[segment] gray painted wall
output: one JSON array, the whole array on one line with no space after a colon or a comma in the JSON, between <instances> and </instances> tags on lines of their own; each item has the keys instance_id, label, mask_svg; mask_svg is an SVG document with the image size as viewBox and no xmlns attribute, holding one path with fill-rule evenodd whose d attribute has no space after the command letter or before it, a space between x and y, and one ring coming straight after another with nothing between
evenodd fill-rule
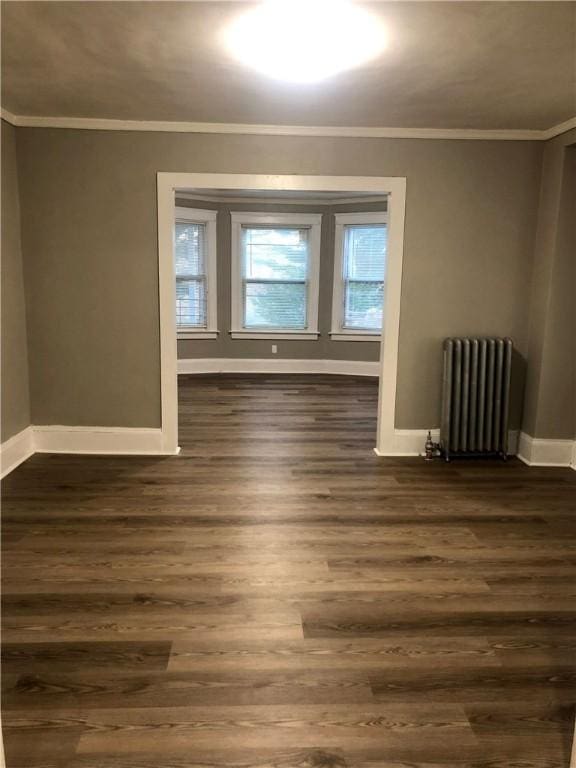
<instances>
[{"instance_id":1,"label":"gray painted wall","mask_svg":"<svg viewBox=\"0 0 576 768\"><path fill-rule=\"evenodd\" d=\"M218 308L218 327L220 332L217 340L178 340L178 358L257 358L316 359L378 361L380 350L380 342L339 342L330 340L334 262L335 212L386 210L386 202L327 206L264 204L254 202L227 204L198 200L181 199L177 197L177 205L217 210ZM319 325L320 337L316 340L281 340L275 341L232 339L229 333L231 317L231 211L256 211L281 213L314 212L322 214L321 251L320 258ZM274 342L279 350L272 355L271 347Z\"/></svg>"},{"instance_id":2,"label":"gray painted wall","mask_svg":"<svg viewBox=\"0 0 576 768\"><path fill-rule=\"evenodd\" d=\"M20 212L16 155L16 129L2 120L1 129L1 210L2 225L1 248L1 364L2 373L0 441L5 441L30 425L30 404L25 305L20 226Z\"/></svg>"},{"instance_id":3,"label":"gray painted wall","mask_svg":"<svg viewBox=\"0 0 576 768\"><path fill-rule=\"evenodd\" d=\"M547 143L544 155L537 232L535 242L534 276L532 288L530 315L530 340L528 354L528 370L523 430L534 437L554 439L572 439L576 433L576 173L576 131L571 131Z\"/></svg>"},{"instance_id":4,"label":"gray painted wall","mask_svg":"<svg viewBox=\"0 0 576 768\"><path fill-rule=\"evenodd\" d=\"M30 351L30 371L34 423L157 427L160 423L156 184L156 171L407 176L407 199L396 426L400 428L424 428L439 424L441 368L441 340L448 335L471 334L511 335L521 355L527 352L527 298L530 285L542 144L525 142L403 140L112 132L52 129L19 129L18 145ZM517 425L521 414L518 397L512 420Z\"/></svg>"}]
</instances>

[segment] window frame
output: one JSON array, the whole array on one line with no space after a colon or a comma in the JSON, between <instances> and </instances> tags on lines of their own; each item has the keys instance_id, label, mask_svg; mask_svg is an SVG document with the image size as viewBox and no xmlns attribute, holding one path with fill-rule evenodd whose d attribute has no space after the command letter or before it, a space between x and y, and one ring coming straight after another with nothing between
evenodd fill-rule
<instances>
[{"instance_id":1,"label":"window frame","mask_svg":"<svg viewBox=\"0 0 576 768\"><path fill-rule=\"evenodd\" d=\"M379 342L384 333L385 312L383 308L383 328L379 331L372 331L365 329L350 329L344 327L344 303L345 297L343 268L344 264L344 230L347 225L388 225L388 211L373 211L375 212L338 213L334 214L335 224L334 266L332 305L332 318L330 335L331 341L364 341ZM386 295L386 274L384 280L384 299Z\"/></svg>"},{"instance_id":2,"label":"window frame","mask_svg":"<svg viewBox=\"0 0 576 768\"><path fill-rule=\"evenodd\" d=\"M217 216L218 212L214 210L201 209L176 206L174 220L174 264L175 262L175 239L176 223L193 223L206 225L206 319L207 323L205 328L197 328L193 326L176 325L178 340L204 339L218 339L217 292ZM176 285L178 277L174 266L175 278Z\"/></svg>"},{"instance_id":3,"label":"window frame","mask_svg":"<svg viewBox=\"0 0 576 768\"><path fill-rule=\"evenodd\" d=\"M231 337L248 339L315 340L319 337L318 324L319 280L322 213L281 213L243 212L231 212L231 265L232 273L231 310ZM249 225L308 228L309 232L309 256L307 282L307 327L303 329L272 328L260 331L243 327L244 315L242 262L242 228Z\"/></svg>"}]
</instances>

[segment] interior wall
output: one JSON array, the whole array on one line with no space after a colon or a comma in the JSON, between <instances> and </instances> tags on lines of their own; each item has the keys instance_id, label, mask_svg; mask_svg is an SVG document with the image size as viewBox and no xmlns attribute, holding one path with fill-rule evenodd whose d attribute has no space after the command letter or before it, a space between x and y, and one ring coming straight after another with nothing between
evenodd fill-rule
<instances>
[{"instance_id":1,"label":"interior wall","mask_svg":"<svg viewBox=\"0 0 576 768\"><path fill-rule=\"evenodd\" d=\"M1 247L1 357L2 378L1 397L0 442L5 441L30 425L30 405L28 359L25 302L22 259L20 209L16 152L16 129L2 120L1 127L1 214L2 224Z\"/></svg>"},{"instance_id":2,"label":"interior wall","mask_svg":"<svg viewBox=\"0 0 576 768\"><path fill-rule=\"evenodd\" d=\"M533 437L545 439L572 439L576 434L576 187L576 131L571 131L547 143L544 155L537 230L535 241L534 275L531 297L526 399L522 429Z\"/></svg>"},{"instance_id":3,"label":"interior wall","mask_svg":"<svg viewBox=\"0 0 576 768\"><path fill-rule=\"evenodd\" d=\"M21 128L18 143L29 330L33 419L36 424L52 424L155 427L160 426L160 391L156 177L157 171L289 174L401 176L408 178L396 418L397 428L426 428L439 424L441 376L441 342L445 336L469 334L509 335L522 356L527 352L527 296L529 292L542 145L538 142L376 139L157 133ZM521 403L517 397L513 412L513 426L519 424Z\"/></svg>"},{"instance_id":4,"label":"interior wall","mask_svg":"<svg viewBox=\"0 0 576 768\"><path fill-rule=\"evenodd\" d=\"M176 205L218 211L217 223L218 297L218 328L220 332L217 340L178 340L178 355L179 359L205 358L262 359L266 358L371 361L379 361L380 341L357 342L353 341L332 341L329 335L331 328L332 296L334 266L335 212L386 211L386 202L345 204L336 206L256 203L216 203L200 199L194 200L177 197ZM278 213L322 213L319 294L319 338L312 340L268 340L232 339L229 332L231 325L231 219L229 214L233 211L250 211ZM272 343L277 346L277 353L273 354L271 350Z\"/></svg>"}]
</instances>

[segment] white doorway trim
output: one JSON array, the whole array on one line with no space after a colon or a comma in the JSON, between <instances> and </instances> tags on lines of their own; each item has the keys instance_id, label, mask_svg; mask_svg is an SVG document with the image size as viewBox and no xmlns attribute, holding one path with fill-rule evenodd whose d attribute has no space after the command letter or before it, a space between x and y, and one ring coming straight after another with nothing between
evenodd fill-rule
<instances>
[{"instance_id":1,"label":"white doorway trim","mask_svg":"<svg viewBox=\"0 0 576 768\"><path fill-rule=\"evenodd\" d=\"M157 177L158 216L159 280L161 383L162 451L174 454L178 449L177 350L173 240L173 225L176 190L197 189L229 189L362 192L388 195L388 259L385 295L384 330L381 343L377 439L376 452L380 455L393 455L398 453L395 443L394 427L398 361L398 351L406 192L406 179L402 177L311 176L285 175L179 173L158 172Z\"/></svg>"}]
</instances>

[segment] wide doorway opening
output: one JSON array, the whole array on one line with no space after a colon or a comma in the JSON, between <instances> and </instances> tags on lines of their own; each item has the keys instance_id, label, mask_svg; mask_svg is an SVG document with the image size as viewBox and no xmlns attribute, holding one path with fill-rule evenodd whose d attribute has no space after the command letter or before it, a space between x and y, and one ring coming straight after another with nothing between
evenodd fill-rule
<instances>
[{"instance_id":1,"label":"wide doorway opening","mask_svg":"<svg viewBox=\"0 0 576 768\"><path fill-rule=\"evenodd\" d=\"M258 383L265 388L264 402L253 402L253 414L266 413L273 390L279 402L271 401L277 419L283 403L293 403L296 391L314 392L317 399L336 397L323 415L331 421L336 441L337 423L345 429L349 444L353 430L362 428L365 450L381 452L387 440L392 451L396 378L405 188L404 179L316 177L248 177L233 175L158 174L159 247L161 322L163 443L170 450L189 444L190 432L202 427L190 423L190 401L204 384L219 389L221 402L228 384L238 400L250 384L255 395ZM348 408L351 421L345 425L346 398L341 394L352 387L363 404L362 414ZM278 437L291 429L290 424L277 423ZM292 412L292 428L296 425L298 413Z\"/></svg>"}]
</instances>

